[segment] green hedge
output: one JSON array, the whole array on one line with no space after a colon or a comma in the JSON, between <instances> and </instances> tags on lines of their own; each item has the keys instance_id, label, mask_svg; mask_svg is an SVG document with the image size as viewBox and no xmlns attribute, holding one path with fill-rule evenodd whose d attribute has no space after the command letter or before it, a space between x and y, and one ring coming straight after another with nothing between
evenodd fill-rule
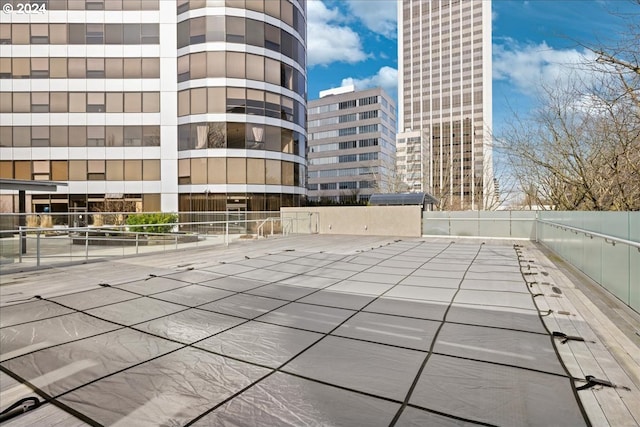
<instances>
[{"instance_id":1,"label":"green hedge","mask_svg":"<svg viewBox=\"0 0 640 427\"><path fill-rule=\"evenodd\" d=\"M130 226L129 230L133 232L158 233L169 233L173 228L173 224L178 221L178 215L174 213L142 213L144 214L129 215L125 223ZM146 224L152 224L150 225L144 225Z\"/></svg>"}]
</instances>

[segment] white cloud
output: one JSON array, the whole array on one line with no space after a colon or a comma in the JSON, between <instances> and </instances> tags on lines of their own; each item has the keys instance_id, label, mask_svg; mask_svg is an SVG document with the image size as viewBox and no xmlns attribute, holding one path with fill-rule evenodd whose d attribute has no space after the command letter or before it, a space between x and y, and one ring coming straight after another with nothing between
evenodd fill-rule
<instances>
[{"instance_id":1,"label":"white cloud","mask_svg":"<svg viewBox=\"0 0 640 427\"><path fill-rule=\"evenodd\" d=\"M540 85L553 85L564 82L571 76L575 78L577 73L584 73L583 77L587 78L587 71L581 71L577 65L584 62L586 53L573 49L560 50L552 48L545 43L537 44L520 45L512 40L507 40L502 44L494 44L493 49L493 80L503 80L512 83L517 90L526 95L532 95L539 92Z\"/></svg>"},{"instance_id":2,"label":"white cloud","mask_svg":"<svg viewBox=\"0 0 640 427\"><path fill-rule=\"evenodd\" d=\"M327 65L334 62L356 63L367 59L368 55L364 52L359 35L349 27L339 25L345 21L338 8L329 9L321 0L312 0L307 3L308 33L307 38L308 44L307 48L308 62L309 67L317 65Z\"/></svg>"},{"instance_id":3,"label":"white cloud","mask_svg":"<svg viewBox=\"0 0 640 427\"><path fill-rule=\"evenodd\" d=\"M348 7L352 14L358 19L370 30L391 39L397 38L397 1L391 0L348 0Z\"/></svg>"},{"instance_id":4,"label":"white cloud","mask_svg":"<svg viewBox=\"0 0 640 427\"><path fill-rule=\"evenodd\" d=\"M397 91L398 85L398 70L384 65L375 75L361 79L351 78L353 77L344 78L341 83L341 87L351 85L355 85L356 89L359 90L375 87L381 87L390 95L394 97Z\"/></svg>"}]
</instances>

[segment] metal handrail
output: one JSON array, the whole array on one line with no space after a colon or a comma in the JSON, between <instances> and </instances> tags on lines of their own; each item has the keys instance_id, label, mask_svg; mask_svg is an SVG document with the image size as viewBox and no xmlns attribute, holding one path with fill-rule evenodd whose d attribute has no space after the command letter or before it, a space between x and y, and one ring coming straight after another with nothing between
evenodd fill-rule
<instances>
[{"instance_id":1,"label":"metal handrail","mask_svg":"<svg viewBox=\"0 0 640 427\"><path fill-rule=\"evenodd\" d=\"M263 229L264 226L268 221L271 225L270 235L273 236L274 234L274 230L273 226L275 221L280 221L282 226L282 234L285 235L290 234L284 230L286 230L285 220L287 225L291 225L293 218L270 217L264 219L258 226L255 233L259 236L264 236Z\"/></svg>"},{"instance_id":2,"label":"metal handrail","mask_svg":"<svg viewBox=\"0 0 640 427\"><path fill-rule=\"evenodd\" d=\"M17 234L18 240L17 258L19 263L23 262L24 257L35 258L37 268L41 265L41 258L54 258L60 256L57 254L42 256L40 239L49 233L58 235L62 234L80 242L84 241L84 252L81 256L87 262L91 256L89 248L90 240L102 241L107 240L104 235L111 235L108 240L113 241L131 241L135 246L135 253L139 254L139 246L143 235L152 236L164 236L173 237L172 243L177 250L180 236L201 236L200 232L175 232L185 226L190 227L221 225L224 239L224 244L228 246L230 240L229 223L243 223L246 227L250 224L259 224L258 234L263 232L264 223L271 222L271 235L275 234L273 223L279 220L282 224L282 234L287 236L291 231L294 218L269 217L265 219L242 219L195 222L180 222L165 224L112 225L56 228L52 227L37 227L19 226L17 230L5 230L9 233ZM155 225L172 226L172 232L166 233L154 233L138 230L142 230L146 227ZM34 235L36 252L34 256L26 256L26 239L29 234ZM125 235L131 236L131 240L125 239ZM132 231L131 227L137 230Z\"/></svg>"},{"instance_id":3,"label":"metal handrail","mask_svg":"<svg viewBox=\"0 0 640 427\"><path fill-rule=\"evenodd\" d=\"M617 243L625 244L629 246L634 247L640 251L640 242L637 242L625 239L603 234L580 228L566 225L562 224L539 219L536 219L536 221L543 224L570 231L577 233L582 233L591 238L596 237L603 239L607 243L611 244L613 247Z\"/></svg>"}]
</instances>

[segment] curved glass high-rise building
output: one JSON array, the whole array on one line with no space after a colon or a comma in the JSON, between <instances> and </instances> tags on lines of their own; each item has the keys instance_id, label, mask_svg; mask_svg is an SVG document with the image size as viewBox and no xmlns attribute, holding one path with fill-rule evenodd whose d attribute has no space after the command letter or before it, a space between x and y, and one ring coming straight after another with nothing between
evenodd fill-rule
<instances>
[{"instance_id":1,"label":"curved glass high-rise building","mask_svg":"<svg viewBox=\"0 0 640 427\"><path fill-rule=\"evenodd\" d=\"M52 211L89 210L120 204L143 211L275 210L282 206L296 206L305 197L306 103L306 0L47 0L36 14L3 14L0 20L0 138L1 178L63 181L69 183L56 194L33 194L28 197L35 212L46 206ZM0 194L3 210L12 210L14 196L7 192Z\"/></svg>"}]
</instances>

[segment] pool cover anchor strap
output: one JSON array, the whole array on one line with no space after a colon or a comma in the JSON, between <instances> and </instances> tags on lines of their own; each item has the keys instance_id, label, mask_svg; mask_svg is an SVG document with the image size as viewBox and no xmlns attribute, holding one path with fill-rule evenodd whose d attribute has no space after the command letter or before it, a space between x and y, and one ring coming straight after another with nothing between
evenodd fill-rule
<instances>
[{"instance_id":1,"label":"pool cover anchor strap","mask_svg":"<svg viewBox=\"0 0 640 427\"><path fill-rule=\"evenodd\" d=\"M587 375L584 380L578 380L581 381L586 381L586 384L576 388L577 391L585 390L591 388L595 386L603 386L612 388L617 389L622 389L630 391L630 388L626 386L621 386L614 384L609 381L597 378L591 375Z\"/></svg>"},{"instance_id":2,"label":"pool cover anchor strap","mask_svg":"<svg viewBox=\"0 0 640 427\"><path fill-rule=\"evenodd\" d=\"M595 341L590 341L586 340L582 337L578 336L571 336L564 333L563 332L553 331L552 333L553 337L560 338L562 338L561 343L564 344L568 341L580 341L584 342L595 343Z\"/></svg>"},{"instance_id":3,"label":"pool cover anchor strap","mask_svg":"<svg viewBox=\"0 0 640 427\"><path fill-rule=\"evenodd\" d=\"M28 397L19 400L10 406L0 413L0 423L1 423L17 416L27 412L40 406L41 404L40 400L35 397Z\"/></svg>"}]
</instances>

